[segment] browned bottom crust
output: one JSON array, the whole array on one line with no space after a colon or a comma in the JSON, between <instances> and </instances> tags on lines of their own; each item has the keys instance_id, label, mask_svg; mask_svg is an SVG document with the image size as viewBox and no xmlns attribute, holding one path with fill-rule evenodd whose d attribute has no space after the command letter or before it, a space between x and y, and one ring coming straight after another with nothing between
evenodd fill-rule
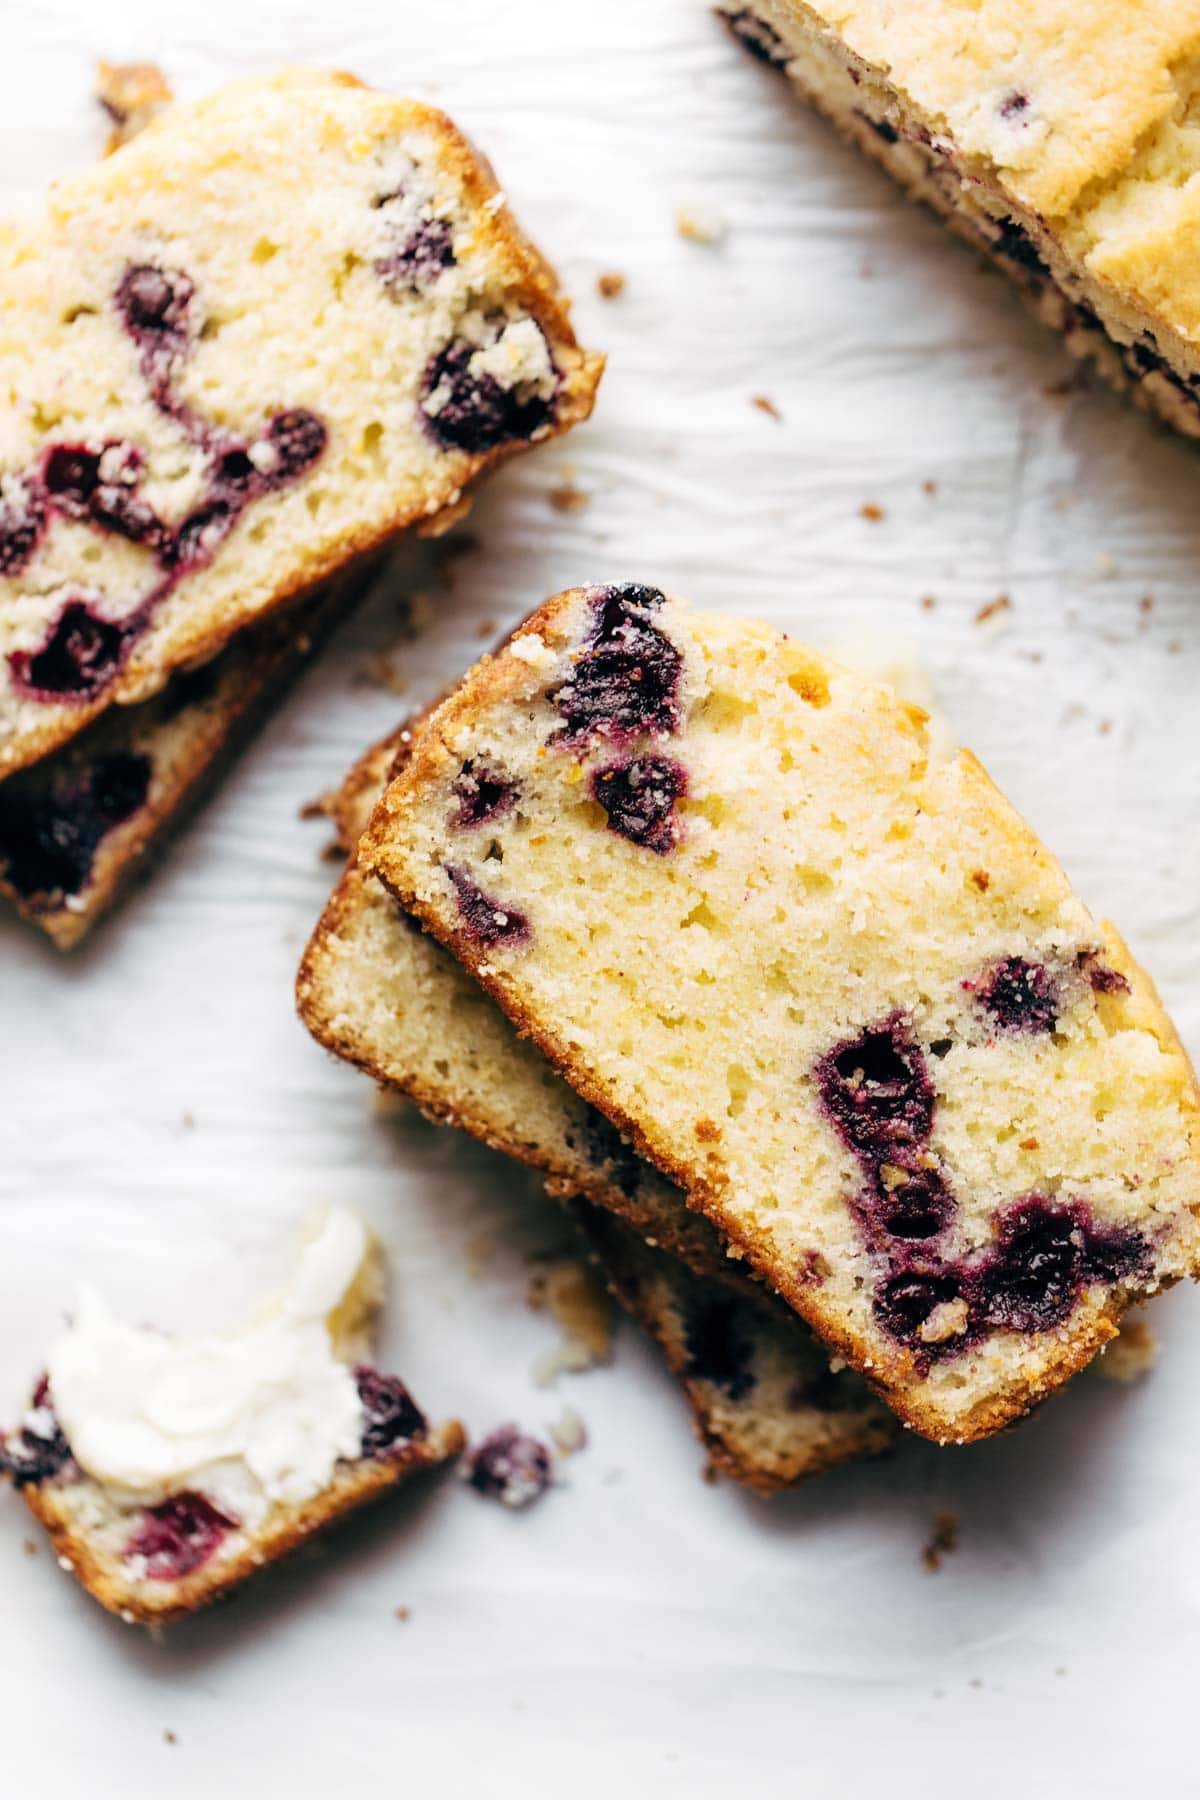
<instances>
[{"instance_id":1,"label":"browned bottom crust","mask_svg":"<svg viewBox=\"0 0 1200 1800\"><path fill-rule=\"evenodd\" d=\"M262 1569L297 1550L315 1536L362 1507L402 1488L413 1476L443 1466L461 1452L466 1437L458 1421L450 1421L384 1460L366 1460L340 1465L330 1486L299 1506L277 1506L244 1550L218 1567L205 1566L180 1579L156 1583L123 1575L110 1559L95 1555L85 1535L74 1528L62 1499L69 1488L56 1487L53 1481L26 1484L21 1490L26 1505L51 1538L60 1563L100 1605L129 1623L157 1626L183 1618L230 1594Z\"/></svg>"}]
</instances>

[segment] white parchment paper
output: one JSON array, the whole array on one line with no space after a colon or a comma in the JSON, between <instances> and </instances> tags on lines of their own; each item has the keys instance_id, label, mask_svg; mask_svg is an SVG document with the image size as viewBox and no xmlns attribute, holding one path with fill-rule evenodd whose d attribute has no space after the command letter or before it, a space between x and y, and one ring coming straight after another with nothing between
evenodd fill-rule
<instances>
[{"instance_id":1,"label":"white parchment paper","mask_svg":"<svg viewBox=\"0 0 1200 1800\"><path fill-rule=\"evenodd\" d=\"M956 1454L910 1441L885 1465L846 1471L768 1505L704 1483L682 1402L648 1348L626 1327L612 1367L539 1390L530 1375L554 1328L523 1305L529 1257L562 1229L532 1180L453 1134L373 1111L370 1085L317 1051L292 1016L293 968L331 882L321 827L298 814L408 702L362 678L387 653L420 702L533 603L578 579L640 578L829 644L860 634L909 647L931 674L940 707L1061 857L1085 898L1118 920L1199 1050L1200 466L1196 455L1099 393L1061 385L1066 361L1005 289L791 102L783 84L734 50L697 0L388 0L212 0L187 8L152 0L42 0L7 13L0 69L0 202L17 207L96 153L104 132L88 101L94 58L160 60L184 95L289 60L338 65L444 106L490 153L515 204L576 295L580 334L612 357L594 421L563 444L519 461L489 487L469 526L479 545L439 575L407 554L250 751L150 884L83 953L66 962L7 919L0 926L0 1416L12 1417L81 1275L135 1316L182 1327L223 1323L281 1272L294 1223L320 1197L361 1206L388 1244L395 1281L379 1349L432 1412L459 1412L477 1434L510 1417L541 1431L569 1402L590 1432L562 1487L527 1516L510 1517L449 1482L378 1513L259 1591L157 1643L110 1621L57 1570L13 1497L0 1499L0 1703L5 1791L43 1797L387 1792L414 1796L703 1795L765 1791L814 1796L1186 1793L1200 1634L1200 1449L1194 1388L1200 1317L1190 1292L1156 1306L1160 1368L1129 1391L1090 1376L1010 1438ZM960 1549L930 1574L919 1553L941 1508L961 1515ZM676 234L678 206L723 218L724 241L705 247ZM398 643L399 598L423 587L434 599L419 639ZM590 496L582 511L555 511L547 494L568 483ZM627 276L621 299L597 297L604 270Z\"/></svg>"}]
</instances>

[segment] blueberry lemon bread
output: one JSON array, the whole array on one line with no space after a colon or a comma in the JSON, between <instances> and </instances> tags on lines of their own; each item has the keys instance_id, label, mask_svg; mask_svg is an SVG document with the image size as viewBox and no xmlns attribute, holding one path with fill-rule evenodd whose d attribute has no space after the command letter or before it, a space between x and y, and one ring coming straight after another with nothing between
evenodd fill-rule
<instances>
[{"instance_id":1,"label":"blueberry lemon bread","mask_svg":"<svg viewBox=\"0 0 1200 1800\"><path fill-rule=\"evenodd\" d=\"M786 72L802 96L1012 278L1075 356L1094 362L1107 378L1187 435L1200 436L1200 271L1194 249L1200 222L1200 135L1194 117L1200 89L1200 7L1192 0L1132 6L1113 0L924 0L900 7L882 0L754 0L718 9L748 49Z\"/></svg>"},{"instance_id":2,"label":"blueberry lemon bread","mask_svg":"<svg viewBox=\"0 0 1200 1800\"><path fill-rule=\"evenodd\" d=\"M455 1421L432 1429L401 1382L366 1361L369 1326L383 1287L379 1253L358 1218L335 1210L314 1226L286 1287L236 1334L182 1342L118 1321L96 1293L83 1289L73 1322L53 1350L21 1423L0 1440L0 1463L54 1543L60 1561L102 1605L131 1622L160 1624L190 1613L227 1592L354 1509L401 1487L412 1475L448 1462L463 1446L463 1431Z\"/></svg>"},{"instance_id":3,"label":"blueberry lemon bread","mask_svg":"<svg viewBox=\"0 0 1200 1800\"><path fill-rule=\"evenodd\" d=\"M0 783L0 892L63 951L73 948L90 932L198 800L258 720L299 672L316 644L352 602L357 576L338 579L329 592L250 627L208 663L178 673L157 695L137 706L112 708L61 749Z\"/></svg>"},{"instance_id":4,"label":"blueberry lemon bread","mask_svg":"<svg viewBox=\"0 0 1200 1800\"><path fill-rule=\"evenodd\" d=\"M441 113L374 93L347 76L296 72L235 85L194 106L173 108L105 162L55 189L42 219L0 231L0 390L7 396L0 436L0 774L42 757L111 704L148 699L179 668L206 658L238 630L407 526L453 509L482 470L513 449L565 429L588 413L602 364L576 346L552 273L518 231L486 166Z\"/></svg>"},{"instance_id":5,"label":"blueberry lemon bread","mask_svg":"<svg viewBox=\"0 0 1200 1800\"><path fill-rule=\"evenodd\" d=\"M1195 1077L1151 986L1113 931L1090 918L1052 859L967 752L930 760L926 714L762 625L694 612L653 588L628 584L569 591L547 603L497 657L484 659L434 714L374 815L359 857L463 962L570 1079L746 1253L761 1273L917 1429L940 1440L979 1438L1023 1413L1111 1339L1126 1303L1196 1269L1200 1184Z\"/></svg>"},{"instance_id":6,"label":"blueberry lemon bread","mask_svg":"<svg viewBox=\"0 0 1200 1800\"><path fill-rule=\"evenodd\" d=\"M458 1124L489 1145L548 1174L550 1189L563 1198L615 1296L656 1341L681 1385L714 1466L763 1494L887 1446L895 1423L851 1373L830 1374L828 1357L793 1312L740 1272L711 1223L687 1209L680 1191L634 1155L606 1119L581 1101L452 957L402 913L380 884L350 863L308 947L297 984L301 1014L319 1041L410 1097L435 1121ZM365 755L334 800L343 847L352 850L390 771L407 760L418 722Z\"/></svg>"}]
</instances>

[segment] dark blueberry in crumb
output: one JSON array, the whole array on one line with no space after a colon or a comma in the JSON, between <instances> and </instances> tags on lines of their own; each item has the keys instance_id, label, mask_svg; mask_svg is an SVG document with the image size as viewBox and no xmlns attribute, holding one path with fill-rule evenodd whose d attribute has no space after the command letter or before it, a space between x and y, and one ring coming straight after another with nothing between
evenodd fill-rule
<instances>
[{"instance_id":1,"label":"dark blueberry in crumb","mask_svg":"<svg viewBox=\"0 0 1200 1800\"><path fill-rule=\"evenodd\" d=\"M602 591L602 597L606 602L653 611L661 607L665 602L666 597L662 590L640 583L627 582L606 585Z\"/></svg>"},{"instance_id":2,"label":"dark blueberry in crumb","mask_svg":"<svg viewBox=\"0 0 1200 1800\"><path fill-rule=\"evenodd\" d=\"M660 592L632 585L601 590L593 603L594 625L587 644L566 681L550 697L565 721L554 741L573 746L598 736L620 741L644 733L671 733L679 727L678 693L682 664L681 654L668 637L644 615L663 601Z\"/></svg>"},{"instance_id":3,"label":"dark blueberry in crumb","mask_svg":"<svg viewBox=\"0 0 1200 1800\"><path fill-rule=\"evenodd\" d=\"M166 270L147 264L127 267L116 291L116 304L126 328L139 344L161 346L175 340L181 343L186 333L187 316L195 285L181 270Z\"/></svg>"},{"instance_id":4,"label":"dark blueberry in crumb","mask_svg":"<svg viewBox=\"0 0 1200 1800\"><path fill-rule=\"evenodd\" d=\"M166 540L166 530L155 512L136 491L142 468L142 455L134 446L112 441L96 452L84 445L64 444L50 446L43 461L43 484L50 501L61 514L158 550Z\"/></svg>"},{"instance_id":5,"label":"dark blueberry in crumb","mask_svg":"<svg viewBox=\"0 0 1200 1800\"><path fill-rule=\"evenodd\" d=\"M473 828L506 816L515 804L519 790L515 782L498 771L479 767L472 761L466 761L452 789L460 805L451 823L458 828Z\"/></svg>"},{"instance_id":6,"label":"dark blueberry in crumb","mask_svg":"<svg viewBox=\"0 0 1200 1800\"><path fill-rule=\"evenodd\" d=\"M518 387L504 388L489 373L473 374L469 365L479 347L465 340L455 338L429 361L421 384L421 401L425 402L436 393L440 398L436 411L431 414L422 403L421 414L426 430L442 448L480 453L508 442L528 439L552 420L554 402L534 392L522 398Z\"/></svg>"},{"instance_id":7,"label":"dark blueberry in crumb","mask_svg":"<svg viewBox=\"0 0 1200 1800\"><path fill-rule=\"evenodd\" d=\"M867 118L866 122L874 133L884 142L888 144L895 144L898 140L899 135L895 128L887 121Z\"/></svg>"},{"instance_id":8,"label":"dark blueberry in crumb","mask_svg":"<svg viewBox=\"0 0 1200 1800\"><path fill-rule=\"evenodd\" d=\"M233 492L223 495L218 493L203 502L179 524L164 553L164 560L169 568L179 574L207 564L233 529L243 508L243 501Z\"/></svg>"},{"instance_id":9,"label":"dark blueberry in crumb","mask_svg":"<svg viewBox=\"0 0 1200 1800\"><path fill-rule=\"evenodd\" d=\"M259 478L255 465L244 446L234 445L220 453L212 466L212 481L215 486L232 494L244 492L254 486Z\"/></svg>"},{"instance_id":10,"label":"dark blueberry in crumb","mask_svg":"<svg viewBox=\"0 0 1200 1800\"><path fill-rule=\"evenodd\" d=\"M452 229L448 220L436 218L421 221L401 245L375 262L375 270L386 286L420 293L431 287L445 268L453 266L455 261L452 245Z\"/></svg>"},{"instance_id":11,"label":"dark blueberry in crumb","mask_svg":"<svg viewBox=\"0 0 1200 1800\"><path fill-rule=\"evenodd\" d=\"M516 1425L501 1426L469 1453L465 1466L465 1475L469 1485L481 1494L512 1508L521 1508L537 1500L550 1484L551 1462L549 1452L540 1442L519 1432Z\"/></svg>"},{"instance_id":12,"label":"dark blueberry in crumb","mask_svg":"<svg viewBox=\"0 0 1200 1800\"><path fill-rule=\"evenodd\" d=\"M321 419L307 409L297 408L278 413L270 420L265 440L277 457L275 464L266 470L263 478L268 487L276 488L297 479L314 465L324 452L328 439L327 429Z\"/></svg>"},{"instance_id":13,"label":"dark blueberry in crumb","mask_svg":"<svg viewBox=\"0 0 1200 1800\"><path fill-rule=\"evenodd\" d=\"M734 1402L743 1398L755 1385L753 1366L754 1344L753 1324L747 1310L737 1297L714 1286L700 1291L687 1305L684 1315L684 1334L687 1357L684 1375L707 1381L718 1387Z\"/></svg>"},{"instance_id":14,"label":"dark blueberry in crumb","mask_svg":"<svg viewBox=\"0 0 1200 1800\"><path fill-rule=\"evenodd\" d=\"M1008 120L1016 118L1026 112L1030 103L1027 95L1019 91L1013 90L1001 104L999 110L1002 117Z\"/></svg>"},{"instance_id":15,"label":"dark blueberry in crumb","mask_svg":"<svg viewBox=\"0 0 1200 1800\"><path fill-rule=\"evenodd\" d=\"M33 1395L30 1409L23 1424L14 1432L0 1435L0 1473L7 1473L16 1488L43 1482L60 1473L72 1460L71 1452L54 1411L47 1377L43 1376L38 1383Z\"/></svg>"},{"instance_id":16,"label":"dark blueberry in crumb","mask_svg":"<svg viewBox=\"0 0 1200 1800\"><path fill-rule=\"evenodd\" d=\"M44 528L46 513L44 498L36 484L27 477L11 477L0 484L0 577L19 574L31 558Z\"/></svg>"},{"instance_id":17,"label":"dark blueberry in crumb","mask_svg":"<svg viewBox=\"0 0 1200 1800\"><path fill-rule=\"evenodd\" d=\"M940 1346L922 1344L921 1331L938 1307L962 1298L962 1285L954 1273L905 1272L885 1280L877 1291L874 1304L875 1314L883 1328L901 1343L933 1350ZM958 1334L946 1347L959 1347L964 1339Z\"/></svg>"},{"instance_id":18,"label":"dark blueberry in crumb","mask_svg":"<svg viewBox=\"0 0 1200 1800\"><path fill-rule=\"evenodd\" d=\"M996 253L1032 274L1044 276L1050 274L1047 266L1039 254L1027 232L1015 221L1010 219L1005 222L993 244Z\"/></svg>"},{"instance_id":19,"label":"dark blueberry in crumb","mask_svg":"<svg viewBox=\"0 0 1200 1800\"><path fill-rule=\"evenodd\" d=\"M1131 991L1129 982L1125 976L1102 961L1093 953L1084 953L1080 960L1080 964L1093 991L1099 993L1127 993Z\"/></svg>"},{"instance_id":20,"label":"dark blueberry in crumb","mask_svg":"<svg viewBox=\"0 0 1200 1800\"><path fill-rule=\"evenodd\" d=\"M101 452L79 444L59 444L48 447L43 460L42 477L45 491L59 511L72 518L85 519L88 515L92 497L99 483Z\"/></svg>"},{"instance_id":21,"label":"dark blueberry in crumb","mask_svg":"<svg viewBox=\"0 0 1200 1800\"><path fill-rule=\"evenodd\" d=\"M677 845L678 825L674 811L677 800L688 791L686 771L670 757L639 756L594 772L591 783L593 796L607 814L607 828L639 846L661 854L670 853Z\"/></svg>"},{"instance_id":22,"label":"dark blueberry in crumb","mask_svg":"<svg viewBox=\"0 0 1200 1800\"><path fill-rule=\"evenodd\" d=\"M991 1327L1030 1332L1047 1331L1062 1321L1073 1305L1082 1286L1089 1282L1113 1282L1140 1272L1148 1257L1148 1247L1136 1231L1094 1225L1081 1204L1055 1204L1037 1195L1016 1204L1003 1219L995 1246L974 1271L979 1290L981 1312Z\"/></svg>"},{"instance_id":23,"label":"dark blueberry in crumb","mask_svg":"<svg viewBox=\"0 0 1200 1800\"><path fill-rule=\"evenodd\" d=\"M868 1210L887 1235L908 1241L924 1241L936 1236L950 1224L956 1211L955 1201L944 1179L936 1169L907 1169L884 1163L877 1173L875 1187Z\"/></svg>"},{"instance_id":24,"label":"dark blueberry in crumb","mask_svg":"<svg viewBox=\"0 0 1200 1800\"><path fill-rule=\"evenodd\" d=\"M132 815L145 801L152 773L148 756L128 752L114 752L90 762L78 780L47 786L37 770L19 773L0 785L0 865L9 884L23 897L78 894L86 884L99 843L112 828Z\"/></svg>"},{"instance_id":25,"label":"dark blueberry in crumb","mask_svg":"<svg viewBox=\"0 0 1200 1800\"><path fill-rule=\"evenodd\" d=\"M760 19L748 8L738 9L718 9L718 15L736 40L757 59L776 70L786 69L788 54L784 42L772 26Z\"/></svg>"},{"instance_id":26,"label":"dark blueberry in crumb","mask_svg":"<svg viewBox=\"0 0 1200 1800\"><path fill-rule=\"evenodd\" d=\"M427 1429L426 1420L399 1378L385 1376L369 1365L359 1365L354 1370L358 1392L365 1413L361 1452L364 1457L384 1457L391 1451L425 1435Z\"/></svg>"},{"instance_id":27,"label":"dark blueberry in crumb","mask_svg":"<svg viewBox=\"0 0 1200 1800\"><path fill-rule=\"evenodd\" d=\"M860 1155L885 1161L907 1148L917 1146L929 1136L933 1122L934 1094L921 1050L910 1038L899 1014L865 1031L857 1038L830 1051L818 1062L815 1073L824 1106L848 1146Z\"/></svg>"},{"instance_id":28,"label":"dark blueberry in crumb","mask_svg":"<svg viewBox=\"0 0 1200 1800\"><path fill-rule=\"evenodd\" d=\"M1015 956L1003 960L975 988L976 997L998 1027L1003 1031L1039 1034L1053 1032L1059 1015L1057 985L1049 970L1043 965Z\"/></svg>"},{"instance_id":29,"label":"dark blueberry in crumb","mask_svg":"<svg viewBox=\"0 0 1200 1800\"><path fill-rule=\"evenodd\" d=\"M478 944L489 947L498 945L515 946L528 940L530 933L529 923L525 915L485 894L463 869L448 864L445 871L454 888L457 901L468 935Z\"/></svg>"},{"instance_id":30,"label":"dark blueberry in crumb","mask_svg":"<svg viewBox=\"0 0 1200 1800\"><path fill-rule=\"evenodd\" d=\"M22 692L33 697L71 701L88 701L100 693L117 673L131 639L130 627L101 618L83 600L72 600L63 608L40 649L9 653L9 661L15 683Z\"/></svg>"},{"instance_id":31,"label":"dark blueberry in crumb","mask_svg":"<svg viewBox=\"0 0 1200 1800\"><path fill-rule=\"evenodd\" d=\"M209 1560L229 1532L237 1527L238 1520L223 1513L201 1493L185 1491L171 1496L161 1504L143 1509L141 1520L124 1547L124 1558L145 1558L145 1577L154 1580L176 1580L194 1572Z\"/></svg>"},{"instance_id":32,"label":"dark blueberry in crumb","mask_svg":"<svg viewBox=\"0 0 1200 1800\"><path fill-rule=\"evenodd\" d=\"M636 1152L607 1117L589 1104L585 1122L586 1149L589 1159L599 1167L608 1166L616 1183L627 1196L631 1197L637 1192L644 1170Z\"/></svg>"}]
</instances>

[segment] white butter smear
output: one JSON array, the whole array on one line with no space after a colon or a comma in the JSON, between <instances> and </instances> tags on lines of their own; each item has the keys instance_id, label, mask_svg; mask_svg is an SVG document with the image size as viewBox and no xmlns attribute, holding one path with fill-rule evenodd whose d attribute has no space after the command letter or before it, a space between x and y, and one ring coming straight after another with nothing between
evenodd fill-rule
<instances>
[{"instance_id":1,"label":"white butter smear","mask_svg":"<svg viewBox=\"0 0 1200 1800\"><path fill-rule=\"evenodd\" d=\"M335 1355L327 1321L353 1285L369 1248L366 1228L353 1214L340 1209L329 1212L302 1250L285 1287L237 1332L180 1341L118 1319L95 1289L81 1288L75 1320L50 1354L48 1369L53 1405L79 1467L123 1498L151 1505L184 1488L200 1491L250 1529L276 1500L298 1504L327 1486L338 1459L357 1457L361 1450L363 1411L352 1369Z\"/></svg>"}]
</instances>

